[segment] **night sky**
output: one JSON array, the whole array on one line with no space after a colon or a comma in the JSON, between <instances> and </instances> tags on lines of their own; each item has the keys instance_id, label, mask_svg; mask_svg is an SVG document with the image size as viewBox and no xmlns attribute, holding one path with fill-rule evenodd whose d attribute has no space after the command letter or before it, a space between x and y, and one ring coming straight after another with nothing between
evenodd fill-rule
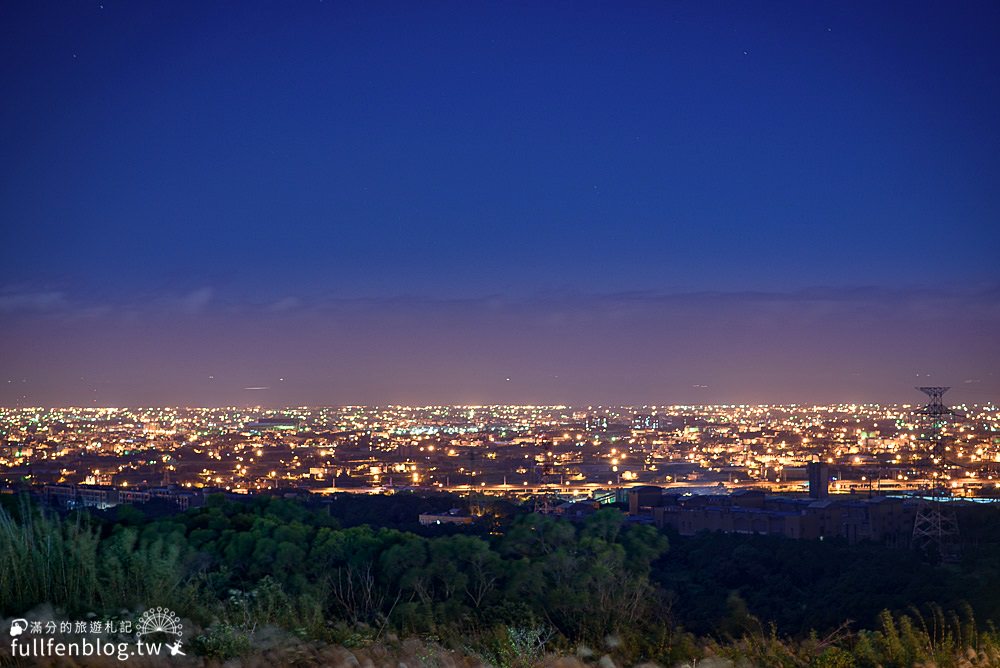
<instances>
[{"instance_id":1,"label":"night sky","mask_svg":"<svg viewBox=\"0 0 1000 668\"><path fill-rule=\"evenodd\" d=\"M1000 5L994 2L531 3L24 1L0 3L0 405L259 405L430 403L697 403L921 400L913 385L952 384L951 401L1000 401Z\"/></svg>"}]
</instances>

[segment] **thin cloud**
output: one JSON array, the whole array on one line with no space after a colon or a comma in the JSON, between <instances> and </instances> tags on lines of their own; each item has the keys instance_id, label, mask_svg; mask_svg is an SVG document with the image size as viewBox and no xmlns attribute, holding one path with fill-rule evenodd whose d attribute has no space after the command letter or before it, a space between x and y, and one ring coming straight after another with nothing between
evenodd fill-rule
<instances>
[{"instance_id":1,"label":"thin cloud","mask_svg":"<svg viewBox=\"0 0 1000 668\"><path fill-rule=\"evenodd\" d=\"M524 296L490 294L477 297L445 298L408 294L379 297L306 297L289 295L270 302L220 295L215 288L206 286L181 295L152 296L116 305L92 303L81 297L71 300L63 291L0 291L0 312L45 314L64 313L152 315L179 311L191 315L282 314L321 314L335 312L476 312L497 314L535 311L563 315L584 311L628 313L633 310L685 307L726 307L734 305L781 307L785 305L819 305L897 310L906 309L911 315L931 317L948 313L957 308L976 307L980 318L992 319L1000 316L1000 287L994 286L979 290L912 288L891 289L868 286L810 287L792 291L681 291L673 292L635 291L608 293L549 292Z\"/></svg>"},{"instance_id":2,"label":"thin cloud","mask_svg":"<svg viewBox=\"0 0 1000 668\"><path fill-rule=\"evenodd\" d=\"M268 305L265 309L266 311L274 313L282 313L291 311L299 308L302 304L301 300L296 297L285 297Z\"/></svg>"},{"instance_id":3,"label":"thin cloud","mask_svg":"<svg viewBox=\"0 0 1000 668\"><path fill-rule=\"evenodd\" d=\"M22 292L10 290L5 290L0 293L0 312L9 313L27 312L32 313L51 313L57 311L65 310L68 306L66 296L63 292L50 291L46 292Z\"/></svg>"},{"instance_id":4,"label":"thin cloud","mask_svg":"<svg viewBox=\"0 0 1000 668\"><path fill-rule=\"evenodd\" d=\"M195 290L177 300L177 304L184 313L195 314L203 312L208 306L212 300L214 295L214 290L209 287L204 287Z\"/></svg>"}]
</instances>

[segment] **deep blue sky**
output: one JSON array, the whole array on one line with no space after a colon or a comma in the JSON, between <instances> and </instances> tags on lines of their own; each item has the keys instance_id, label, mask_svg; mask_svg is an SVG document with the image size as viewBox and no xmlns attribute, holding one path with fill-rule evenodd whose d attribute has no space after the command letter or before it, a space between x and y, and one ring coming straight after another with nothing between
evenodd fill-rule
<instances>
[{"instance_id":1,"label":"deep blue sky","mask_svg":"<svg viewBox=\"0 0 1000 668\"><path fill-rule=\"evenodd\" d=\"M906 400L917 373L934 373L933 381L965 385L969 401L1000 397L996 328L1000 323L1000 6L995 3L640 3L44 2L33 0L0 5L0 317L8 323L0 341L0 403L297 403L520 401ZM775 308L756 334L751 320Z\"/></svg>"}]
</instances>

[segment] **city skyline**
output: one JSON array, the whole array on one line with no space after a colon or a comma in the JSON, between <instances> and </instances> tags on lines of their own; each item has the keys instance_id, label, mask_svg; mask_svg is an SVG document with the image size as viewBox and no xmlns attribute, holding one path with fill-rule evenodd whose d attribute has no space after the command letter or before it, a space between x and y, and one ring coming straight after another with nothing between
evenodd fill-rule
<instances>
[{"instance_id":1,"label":"city skyline","mask_svg":"<svg viewBox=\"0 0 1000 668\"><path fill-rule=\"evenodd\" d=\"M918 406L867 405L813 406L643 406L639 407L471 406L304 407L274 410L232 408L140 408L0 409L0 428L7 436L0 448L0 484L48 485L84 486L123 490L175 489L183 500L194 490L217 490L245 494L285 488L323 495L344 491L368 493L400 488L522 496L536 493L590 494L625 484L671 485L690 492L732 490L750 486L775 492L801 493L811 464L821 461L832 469L832 494L923 492L944 484L953 496L993 498L1000 484L997 406L962 406L934 432L948 444L939 449L928 429L927 413Z\"/></svg>"}]
</instances>

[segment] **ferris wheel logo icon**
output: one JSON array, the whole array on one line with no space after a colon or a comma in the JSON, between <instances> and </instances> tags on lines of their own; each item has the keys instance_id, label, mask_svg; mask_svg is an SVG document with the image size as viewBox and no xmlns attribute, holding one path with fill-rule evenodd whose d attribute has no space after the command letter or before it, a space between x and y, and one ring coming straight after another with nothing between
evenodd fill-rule
<instances>
[{"instance_id":1,"label":"ferris wheel logo icon","mask_svg":"<svg viewBox=\"0 0 1000 668\"><path fill-rule=\"evenodd\" d=\"M136 624L136 637L157 633L171 635L179 638L182 634L183 627L177 615L167 608L157 607L146 611L141 615Z\"/></svg>"}]
</instances>

